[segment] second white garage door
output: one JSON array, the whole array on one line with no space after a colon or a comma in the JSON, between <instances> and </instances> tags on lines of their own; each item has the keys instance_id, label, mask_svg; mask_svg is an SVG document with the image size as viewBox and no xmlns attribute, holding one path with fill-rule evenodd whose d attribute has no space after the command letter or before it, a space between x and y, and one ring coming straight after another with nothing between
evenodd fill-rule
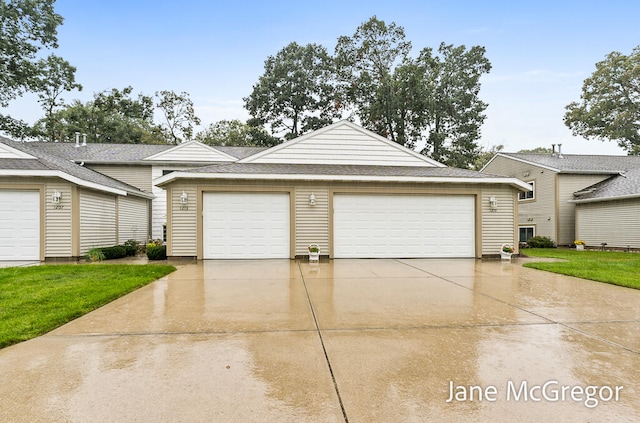
<instances>
[{"instance_id":1,"label":"second white garage door","mask_svg":"<svg viewBox=\"0 0 640 423\"><path fill-rule=\"evenodd\" d=\"M203 259L245 259L268 258L290 258L290 206L288 193L255 193L218 192L203 194Z\"/></svg>"},{"instance_id":2,"label":"second white garage door","mask_svg":"<svg viewBox=\"0 0 640 423\"><path fill-rule=\"evenodd\" d=\"M475 209L473 196L436 195L373 195L335 194L333 203L334 213L334 258L410 258L475 257Z\"/></svg>"},{"instance_id":3,"label":"second white garage door","mask_svg":"<svg viewBox=\"0 0 640 423\"><path fill-rule=\"evenodd\" d=\"M40 260L40 195L39 191L0 190L0 260Z\"/></svg>"}]
</instances>

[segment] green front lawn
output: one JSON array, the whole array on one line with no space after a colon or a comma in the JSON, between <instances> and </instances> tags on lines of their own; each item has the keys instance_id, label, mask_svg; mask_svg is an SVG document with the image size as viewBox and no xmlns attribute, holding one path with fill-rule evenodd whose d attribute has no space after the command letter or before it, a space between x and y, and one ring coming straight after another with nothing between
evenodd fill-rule
<instances>
[{"instance_id":1,"label":"green front lawn","mask_svg":"<svg viewBox=\"0 0 640 423\"><path fill-rule=\"evenodd\" d=\"M554 258L566 260L566 262L539 262L527 263L522 266L597 281L604 282L631 288L640 289L640 254L636 253L600 251L581 251L561 249L524 249L519 252L524 256Z\"/></svg>"},{"instance_id":2,"label":"green front lawn","mask_svg":"<svg viewBox=\"0 0 640 423\"><path fill-rule=\"evenodd\" d=\"M143 286L175 270L174 266L158 265L92 265L52 265L29 267L0 268L0 348L39 336Z\"/></svg>"}]
</instances>

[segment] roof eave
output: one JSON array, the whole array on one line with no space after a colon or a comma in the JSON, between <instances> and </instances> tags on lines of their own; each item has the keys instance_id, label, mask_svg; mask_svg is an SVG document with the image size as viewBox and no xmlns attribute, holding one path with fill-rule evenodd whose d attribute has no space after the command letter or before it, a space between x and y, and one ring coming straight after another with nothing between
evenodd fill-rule
<instances>
[{"instance_id":1,"label":"roof eave","mask_svg":"<svg viewBox=\"0 0 640 423\"><path fill-rule=\"evenodd\" d=\"M630 194L617 196L597 197L585 199L578 199L570 200L567 202L578 204L590 203L601 202L621 200L633 199L640 198L640 193L636 193L634 194Z\"/></svg>"},{"instance_id":2,"label":"roof eave","mask_svg":"<svg viewBox=\"0 0 640 423\"><path fill-rule=\"evenodd\" d=\"M80 186L124 196L128 195L127 191L83 180L67 173L57 170L32 170L10 169L0 169L0 176L32 177L57 177L63 179ZM135 193L135 195L141 196L145 196L148 194L140 193ZM152 194L148 198L154 198Z\"/></svg>"},{"instance_id":3,"label":"roof eave","mask_svg":"<svg viewBox=\"0 0 640 423\"><path fill-rule=\"evenodd\" d=\"M462 177L440 177L388 176L352 175L323 175L301 174L266 174L220 173L178 172L173 172L153 180L155 185L161 187L170 183L178 179L193 179L256 180L325 181L368 182L395 182L426 183L430 182L441 183L491 184L508 184L513 187L522 191L531 191L531 186L523 182L516 178L504 177L499 177L495 178L491 177L484 178Z\"/></svg>"}]
</instances>

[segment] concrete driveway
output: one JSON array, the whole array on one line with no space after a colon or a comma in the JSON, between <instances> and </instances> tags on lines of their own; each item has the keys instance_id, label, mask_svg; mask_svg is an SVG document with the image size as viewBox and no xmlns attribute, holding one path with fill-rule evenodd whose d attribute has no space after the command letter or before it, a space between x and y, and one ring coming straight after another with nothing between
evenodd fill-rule
<instances>
[{"instance_id":1,"label":"concrete driveway","mask_svg":"<svg viewBox=\"0 0 640 423\"><path fill-rule=\"evenodd\" d=\"M346 422L503 421L640 421L640 291L550 274L499 261L453 260L339 260L317 264L277 261L212 261L182 266L178 271L46 335L0 351L0 422Z\"/></svg>"}]
</instances>

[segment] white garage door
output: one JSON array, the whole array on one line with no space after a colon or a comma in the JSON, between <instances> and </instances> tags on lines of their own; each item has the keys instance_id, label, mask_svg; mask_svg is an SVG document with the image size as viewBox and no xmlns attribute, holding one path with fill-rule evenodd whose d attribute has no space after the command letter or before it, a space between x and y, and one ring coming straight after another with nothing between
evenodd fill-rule
<instances>
[{"instance_id":1,"label":"white garage door","mask_svg":"<svg viewBox=\"0 0 640 423\"><path fill-rule=\"evenodd\" d=\"M40 260L40 192L33 191L0 190L0 260Z\"/></svg>"},{"instance_id":2,"label":"white garage door","mask_svg":"<svg viewBox=\"0 0 640 423\"><path fill-rule=\"evenodd\" d=\"M360 195L335 194L334 199L334 257L339 258L422 258L451 257L475 257L475 209L473 196L433 195Z\"/></svg>"},{"instance_id":3,"label":"white garage door","mask_svg":"<svg viewBox=\"0 0 640 423\"><path fill-rule=\"evenodd\" d=\"M203 259L242 259L265 258L290 258L290 206L288 193L203 193Z\"/></svg>"}]
</instances>

